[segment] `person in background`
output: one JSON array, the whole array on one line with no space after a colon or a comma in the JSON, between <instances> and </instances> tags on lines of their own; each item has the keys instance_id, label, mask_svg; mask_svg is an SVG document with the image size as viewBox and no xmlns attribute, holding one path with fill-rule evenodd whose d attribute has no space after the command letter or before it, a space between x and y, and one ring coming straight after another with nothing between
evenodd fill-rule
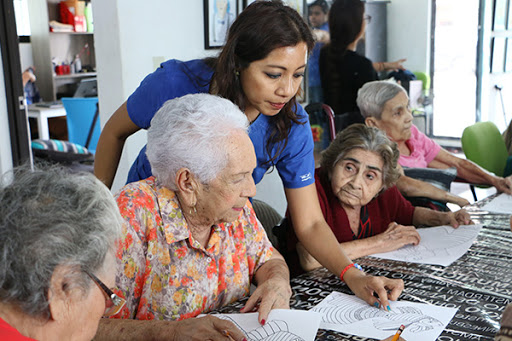
<instances>
[{"instance_id":1,"label":"person in background","mask_svg":"<svg viewBox=\"0 0 512 341\"><path fill-rule=\"evenodd\" d=\"M356 102L358 89L367 82L377 80L378 76L377 72L398 69L403 69L404 58L394 62L381 62L374 64L367 58L356 52L357 44L365 36L366 25L370 23L371 17L365 14L364 2L360 0L337 0L332 4L329 14L330 42L322 48L319 59L321 80L325 102L330 106L337 115L359 111Z\"/></svg>"},{"instance_id":2,"label":"person in background","mask_svg":"<svg viewBox=\"0 0 512 341\"><path fill-rule=\"evenodd\" d=\"M308 6L309 22L313 30L313 34L315 38L315 44L308 61L308 96L310 103L324 103L323 92L320 77L319 63L320 51L324 44L330 42L329 30L329 26L327 21L329 9L329 6L326 0L317 0Z\"/></svg>"},{"instance_id":3,"label":"person in background","mask_svg":"<svg viewBox=\"0 0 512 341\"><path fill-rule=\"evenodd\" d=\"M99 332L103 339L112 340L135 335L160 337L173 334L178 340L223 337L228 333L240 339L244 336L233 324L212 317L195 319L194 328L180 328L180 324L159 322L189 319L222 307L249 295L252 281L257 285L241 313L258 309L260 322L263 326L272 308L288 308L291 294L288 268L282 256L273 248L263 228L258 221L248 198L254 196L256 190L252 174L257 162L253 146L247 132L248 120L238 107L228 100L209 94L191 94L165 102L153 118L148 133L147 155L155 176L126 185L117 195L119 209L125 221L123 229L124 233L118 253L118 270L116 283L119 295L127 300L126 307L115 317L123 319L103 322ZM142 324L134 320L156 320ZM202 334L197 331L201 328L205 330Z\"/></svg>"},{"instance_id":4,"label":"person in background","mask_svg":"<svg viewBox=\"0 0 512 341\"><path fill-rule=\"evenodd\" d=\"M412 123L412 116L409 106L409 99L404 89L396 83L388 81L376 81L365 84L358 93L357 103L368 126L376 127L384 131L391 140L397 143L400 154L399 163L402 167L429 168L445 169L451 167L457 168L457 176L471 183L487 185L496 187L497 191L512 194L512 176L504 178L491 174L471 161L454 156L418 130Z\"/></svg>"},{"instance_id":5,"label":"person in background","mask_svg":"<svg viewBox=\"0 0 512 341\"><path fill-rule=\"evenodd\" d=\"M34 72L35 68L31 66L25 70L22 74L22 83L24 90L24 94L28 105L31 104L36 103L41 101L40 93L35 83L36 79Z\"/></svg>"},{"instance_id":6,"label":"person in background","mask_svg":"<svg viewBox=\"0 0 512 341\"><path fill-rule=\"evenodd\" d=\"M115 202L110 192L102 183L89 173L70 174L60 168L32 169L15 169L11 183L4 182L0 192L0 340L90 340L94 337L101 317L117 313L125 302L109 289L114 283L115 263L114 259L115 243L120 236L122 221Z\"/></svg>"},{"instance_id":7,"label":"person in background","mask_svg":"<svg viewBox=\"0 0 512 341\"><path fill-rule=\"evenodd\" d=\"M413 207L400 193L394 185L400 176L397 166L399 152L395 143L390 141L383 132L376 128L357 123L338 133L329 147L322 153L321 166L315 174L315 182L323 214L341 246L350 258L357 258L377 253L393 251L409 244L416 245L420 243L420 237L414 226L433 226L450 225L455 228L472 223L468 213L463 209L456 212L440 212L421 207ZM321 265L298 244L297 250L304 270L309 271Z\"/></svg>"},{"instance_id":8,"label":"person in background","mask_svg":"<svg viewBox=\"0 0 512 341\"><path fill-rule=\"evenodd\" d=\"M307 114L296 99L304 74L308 53L313 48L314 42L311 31L298 12L279 1L256 1L243 10L230 28L226 43L217 59L183 61L173 60L165 62L152 74L146 77L139 87L108 121L101 132L95 156L94 172L97 177L111 187L126 138L140 129L149 127L152 117L165 101L191 93L209 93L219 95L232 101L242 110L251 124L249 134L256 154L257 164L252 174L255 183L260 182L265 173L272 167L276 168L282 180L290 214L294 218L297 237L307 250L329 270L338 275L344 272L344 279L353 292L371 305L378 301L387 306L388 296L397 297L403 289L403 281L381 277L370 276L354 268L351 260L344 255L321 212L314 184L314 169L313 140ZM144 148L130 170L128 182L145 179L153 174Z\"/></svg>"}]
</instances>

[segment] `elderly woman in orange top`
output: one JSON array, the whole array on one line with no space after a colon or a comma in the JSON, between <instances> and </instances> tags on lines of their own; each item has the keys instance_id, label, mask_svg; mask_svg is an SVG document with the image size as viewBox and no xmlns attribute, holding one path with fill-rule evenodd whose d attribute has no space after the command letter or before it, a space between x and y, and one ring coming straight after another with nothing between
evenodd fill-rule
<instances>
[{"instance_id":1,"label":"elderly woman in orange top","mask_svg":"<svg viewBox=\"0 0 512 341\"><path fill-rule=\"evenodd\" d=\"M211 317L197 319L192 317L232 303L249 294L251 282L258 285L241 312L248 312L258 308L260 324L264 324L270 310L274 308L288 308L291 294L288 269L282 257L272 246L264 230L258 221L248 198L255 195L255 186L252 176L256 163L254 148L247 133L248 123L246 116L231 101L207 94L195 94L167 101L152 119L148 135L147 154L154 176L125 186L116 197L121 215L125 219L124 234L118 253L117 293L126 299L126 307L116 316L126 320L109 320L102 323L98 335L109 340L117 338L144 336L149 338L174 335L176 339L224 339L228 335L240 341L244 336L229 322ZM189 323L173 323L167 321L189 319Z\"/></svg>"}]
</instances>

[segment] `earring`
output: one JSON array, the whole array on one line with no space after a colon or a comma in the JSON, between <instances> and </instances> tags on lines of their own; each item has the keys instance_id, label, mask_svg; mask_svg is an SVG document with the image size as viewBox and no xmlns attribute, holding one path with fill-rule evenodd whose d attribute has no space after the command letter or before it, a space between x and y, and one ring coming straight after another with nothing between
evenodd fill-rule
<instances>
[{"instance_id":1,"label":"earring","mask_svg":"<svg viewBox=\"0 0 512 341\"><path fill-rule=\"evenodd\" d=\"M235 74L238 78L240 74L240 73L237 69L235 72Z\"/></svg>"},{"instance_id":2,"label":"earring","mask_svg":"<svg viewBox=\"0 0 512 341\"><path fill-rule=\"evenodd\" d=\"M192 215L192 211L195 213L193 214L197 214L197 211L195 205L191 208L190 207L189 214Z\"/></svg>"}]
</instances>

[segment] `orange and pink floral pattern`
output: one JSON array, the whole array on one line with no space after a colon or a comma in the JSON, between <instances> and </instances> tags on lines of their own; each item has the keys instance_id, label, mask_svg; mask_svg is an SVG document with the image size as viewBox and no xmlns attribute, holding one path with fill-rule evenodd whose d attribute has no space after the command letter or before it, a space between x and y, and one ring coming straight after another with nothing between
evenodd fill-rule
<instances>
[{"instance_id":1,"label":"orange and pink floral pattern","mask_svg":"<svg viewBox=\"0 0 512 341\"><path fill-rule=\"evenodd\" d=\"M118 267L115 292L127 300L125 307L114 318L121 318L146 320L150 319L177 320L193 317L231 303L249 294L250 285L256 270L272 256L273 249L264 230L258 223L252 206L249 200L236 221L213 226L206 248L193 238L174 192L162 186L153 176L148 179L126 185L116 197L120 212L125 221L123 225L123 236L119 243L116 255Z\"/></svg>"}]
</instances>

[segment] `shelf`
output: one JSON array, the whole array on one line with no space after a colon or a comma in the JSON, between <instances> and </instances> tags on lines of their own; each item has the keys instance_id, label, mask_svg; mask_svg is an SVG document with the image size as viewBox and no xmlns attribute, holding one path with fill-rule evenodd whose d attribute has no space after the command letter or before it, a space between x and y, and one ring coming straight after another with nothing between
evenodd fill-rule
<instances>
[{"instance_id":1,"label":"shelf","mask_svg":"<svg viewBox=\"0 0 512 341\"><path fill-rule=\"evenodd\" d=\"M76 32L72 31L68 32L51 32L50 30L50 35L93 35L93 32Z\"/></svg>"},{"instance_id":2,"label":"shelf","mask_svg":"<svg viewBox=\"0 0 512 341\"><path fill-rule=\"evenodd\" d=\"M58 80L63 79L70 79L83 78L97 76L97 72L86 72L82 73L79 73L62 75L58 75L54 76L54 79Z\"/></svg>"}]
</instances>

